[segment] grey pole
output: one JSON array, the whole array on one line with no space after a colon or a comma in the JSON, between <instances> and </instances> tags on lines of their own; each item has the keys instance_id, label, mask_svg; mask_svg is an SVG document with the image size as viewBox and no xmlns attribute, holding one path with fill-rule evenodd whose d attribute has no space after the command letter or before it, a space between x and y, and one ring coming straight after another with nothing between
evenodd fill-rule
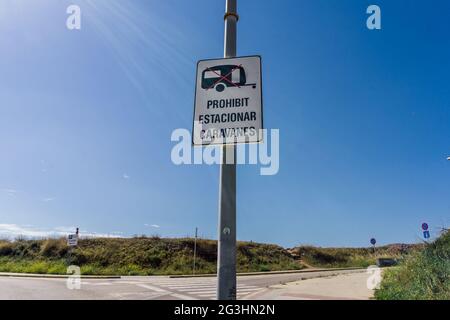
<instances>
[{"instance_id":1,"label":"grey pole","mask_svg":"<svg viewBox=\"0 0 450 320\"><path fill-rule=\"evenodd\" d=\"M193 270L193 275L195 275L196 263L196 258L197 244L198 228L196 227L195 231L194 248L194 253Z\"/></svg>"},{"instance_id":2,"label":"grey pole","mask_svg":"<svg viewBox=\"0 0 450 320\"><path fill-rule=\"evenodd\" d=\"M219 216L218 235L217 296L218 300L236 300L236 164L235 145L224 145L222 148L222 162L220 168L219 197ZM237 14L237 0L226 0L225 26L224 47L224 58L236 57L236 36L238 15Z\"/></svg>"}]
</instances>

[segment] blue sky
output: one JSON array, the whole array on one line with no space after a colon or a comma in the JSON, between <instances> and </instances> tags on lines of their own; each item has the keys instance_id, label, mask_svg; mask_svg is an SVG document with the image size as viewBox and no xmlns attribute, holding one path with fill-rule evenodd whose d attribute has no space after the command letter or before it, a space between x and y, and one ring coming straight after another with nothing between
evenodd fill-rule
<instances>
[{"instance_id":1,"label":"blue sky","mask_svg":"<svg viewBox=\"0 0 450 320\"><path fill-rule=\"evenodd\" d=\"M191 235L197 225L203 237L216 238L219 168L215 166L175 166L170 160L172 130L192 127L195 69L197 60L223 56L223 1L196 0L194 7L191 1L119 0L66 1L44 0L2 0L0 9L0 237L22 233L36 236L67 231L78 225L84 233L107 235L157 234L172 237ZM293 246L302 243L326 246L365 246L375 236L379 244L420 241L420 224L427 220L435 236L439 227L450 223L450 143L450 41L448 36L450 3L446 1L355 1L315 0L269 1L239 0L238 55L260 54L263 60L264 96L264 123L267 128L280 128L280 172L274 176L260 176L258 166L238 167L238 239ZM66 27L66 8L71 4L80 5L82 12L82 30L69 31ZM369 31L366 27L366 8L371 4L380 5L382 12L382 30Z\"/></svg>"}]
</instances>

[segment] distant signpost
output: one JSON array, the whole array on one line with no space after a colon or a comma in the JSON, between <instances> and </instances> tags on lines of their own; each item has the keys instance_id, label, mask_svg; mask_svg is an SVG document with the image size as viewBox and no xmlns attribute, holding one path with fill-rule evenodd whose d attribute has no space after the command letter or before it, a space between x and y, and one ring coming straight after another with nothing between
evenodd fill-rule
<instances>
[{"instance_id":1,"label":"distant signpost","mask_svg":"<svg viewBox=\"0 0 450 320\"><path fill-rule=\"evenodd\" d=\"M375 253L376 238L375 240L375 238L371 238L370 241L370 242L373 246L373 253Z\"/></svg>"},{"instance_id":2,"label":"distant signpost","mask_svg":"<svg viewBox=\"0 0 450 320\"><path fill-rule=\"evenodd\" d=\"M67 242L68 246L73 247L78 245L78 234L69 234L67 240Z\"/></svg>"},{"instance_id":3,"label":"distant signpost","mask_svg":"<svg viewBox=\"0 0 450 320\"><path fill-rule=\"evenodd\" d=\"M79 228L76 228L76 233L74 234L69 234L67 238L67 245L70 247L74 247L78 245L79 232Z\"/></svg>"},{"instance_id":4,"label":"distant signpost","mask_svg":"<svg viewBox=\"0 0 450 320\"><path fill-rule=\"evenodd\" d=\"M423 233L423 237L426 239L429 239L430 237L429 227L427 223L423 223L422 226Z\"/></svg>"}]
</instances>

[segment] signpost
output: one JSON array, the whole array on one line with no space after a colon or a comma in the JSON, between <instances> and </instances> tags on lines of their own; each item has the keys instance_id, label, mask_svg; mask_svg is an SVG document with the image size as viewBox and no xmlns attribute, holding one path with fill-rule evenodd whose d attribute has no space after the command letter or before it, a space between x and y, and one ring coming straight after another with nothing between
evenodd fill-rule
<instances>
[{"instance_id":1,"label":"signpost","mask_svg":"<svg viewBox=\"0 0 450 320\"><path fill-rule=\"evenodd\" d=\"M224 59L204 60L199 61L197 67L194 118L192 137L193 146L219 145L221 149L221 156L219 190L218 256L217 267L217 300L236 300L236 144L245 143L258 143L262 141L263 135L261 67L261 56L236 57L237 37L237 22L239 18L237 11L237 0L226 0L224 47Z\"/></svg>"},{"instance_id":2,"label":"signpost","mask_svg":"<svg viewBox=\"0 0 450 320\"><path fill-rule=\"evenodd\" d=\"M232 163L227 163L226 159L230 157L236 160L236 149L234 145L224 145L222 148L222 163L220 168L219 193L218 255L217 264L217 300L236 300L236 165L234 160ZM238 16L237 13L237 0L226 0L225 27L224 52L224 57L232 57L236 56L236 36ZM230 232L224 232L226 228Z\"/></svg>"},{"instance_id":3,"label":"signpost","mask_svg":"<svg viewBox=\"0 0 450 320\"><path fill-rule=\"evenodd\" d=\"M78 244L79 232L79 228L76 228L76 233L74 234L69 234L67 238L67 245L69 246L67 258L67 264L69 265L71 264L72 256L71 258L72 252L72 248L76 247Z\"/></svg>"},{"instance_id":4,"label":"signpost","mask_svg":"<svg viewBox=\"0 0 450 320\"><path fill-rule=\"evenodd\" d=\"M242 57L198 61L197 68L193 138L193 145L252 143L262 142L262 131L263 127L262 110L261 56Z\"/></svg>"},{"instance_id":5,"label":"signpost","mask_svg":"<svg viewBox=\"0 0 450 320\"><path fill-rule=\"evenodd\" d=\"M77 233L75 234L69 234L67 240L67 245L70 247L74 247L78 245L78 235Z\"/></svg>"},{"instance_id":6,"label":"signpost","mask_svg":"<svg viewBox=\"0 0 450 320\"><path fill-rule=\"evenodd\" d=\"M196 226L195 231L194 247L194 251L193 268L193 275L195 275L196 263L196 259L197 245L198 229Z\"/></svg>"},{"instance_id":7,"label":"signpost","mask_svg":"<svg viewBox=\"0 0 450 320\"><path fill-rule=\"evenodd\" d=\"M376 239L375 238L371 238L370 241L370 242L373 246L373 252L375 252Z\"/></svg>"},{"instance_id":8,"label":"signpost","mask_svg":"<svg viewBox=\"0 0 450 320\"><path fill-rule=\"evenodd\" d=\"M263 132L262 104L261 61L259 56L236 57L237 37L237 22L239 18L237 11L237 0L226 0L224 46L224 59L206 60L199 61L197 67L194 119L192 138L193 146L214 145L220 145L221 153L219 192L218 254L217 269L217 300L236 300L236 144L243 143L257 143L262 141Z\"/></svg>"},{"instance_id":9,"label":"signpost","mask_svg":"<svg viewBox=\"0 0 450 320\"><path fill-rule=\"evenodd\" d=\"M423 223L422 225L423 235L425 239L429 239L430 238L429 227L427 223Z\"/></svg>"}]
</instances>

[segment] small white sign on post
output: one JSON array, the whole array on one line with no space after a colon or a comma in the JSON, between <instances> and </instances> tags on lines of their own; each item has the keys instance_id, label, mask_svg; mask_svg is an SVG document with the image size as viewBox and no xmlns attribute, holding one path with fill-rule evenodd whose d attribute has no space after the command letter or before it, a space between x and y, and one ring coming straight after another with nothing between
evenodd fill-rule
<instances>
[{"instance_id":1,"label":"small white sign on post","mask_svg":"<svg viewBox=\"0 0 450 320\"><path fill-rule=\"evenodd\" d=\"M78 235L76 234L69 234L67 240L68 247L69 246L77 246L78 244Z\"/></svg>"},{"instance_id":2,"label":"small white sign on post","mask_svg":"<svg viewBox=\"0 0 450 320\"><path fill-rule=\"evenodd\" d=\"M193 136L193 145L214 145L245 143L255 143L262 142L263 117L262 110L262 89L261 60L260 56L241 57L198 61L197 68Z\"/></svg>"}]
</instances>

